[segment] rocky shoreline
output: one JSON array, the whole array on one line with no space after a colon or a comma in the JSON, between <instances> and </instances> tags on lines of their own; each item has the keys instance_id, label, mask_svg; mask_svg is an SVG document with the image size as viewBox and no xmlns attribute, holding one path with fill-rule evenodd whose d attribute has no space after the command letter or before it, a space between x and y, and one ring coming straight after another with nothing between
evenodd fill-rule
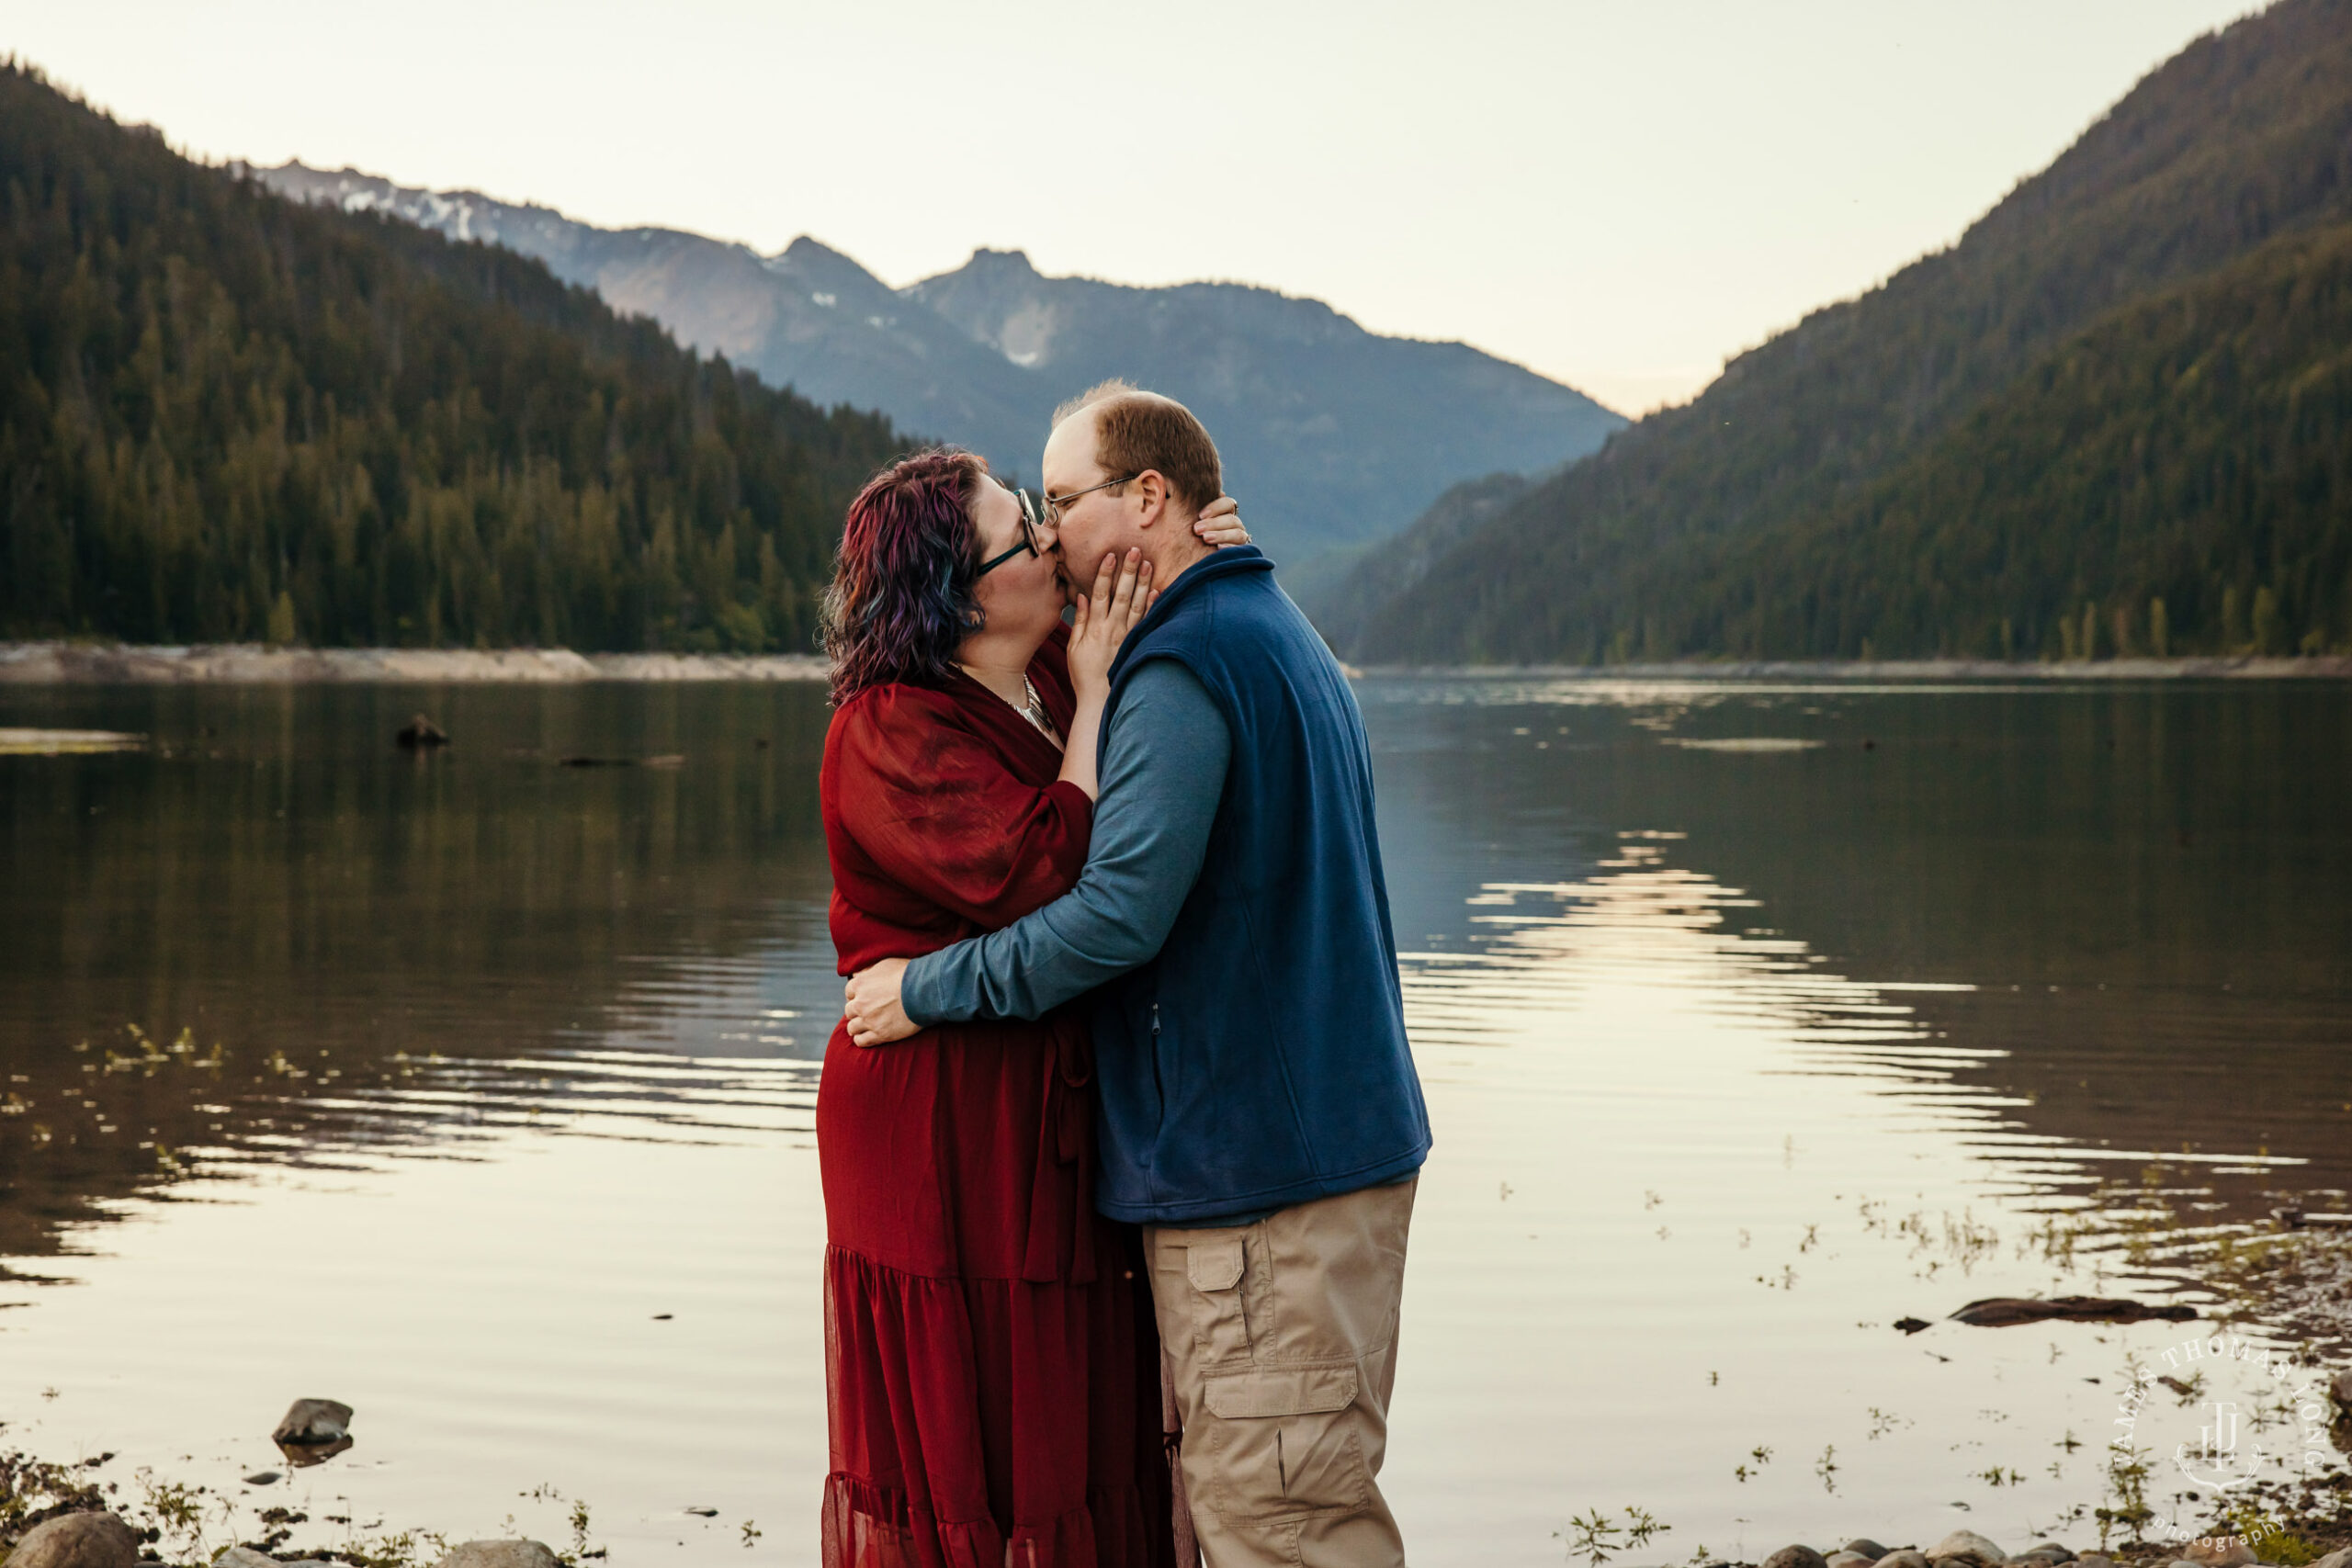
<instances>
[{"instance_id":1,"label":"rocky shoreline","mask_svg":"<svg viewBox=\"0 0 2352 1568\"><path fill-rule=\"evenodd\" d=\"M201 1488L147 1485L146 1524L135 1524L141 1506L117 1512L118 1483L100 1483L90 1475L106 1459L62 1467L8 1453L0 1458L0 1559L6 1568L578 1568L606 1554L586 1545L584 1526L569 1551L521 1537L451 1543L427 1530L285 1554L292 1526L307 1518L278 1508L263 1511L266 1536L210 1550L189 1524L202 1517ZM2291 1496L2272 1493L2213 1521L2214 1533L2168 1541L2128 1540L2109 1551L2075 1551L2052 1540L2013 1554L1975 1531L1953 1530L1928 1547L1889 1547L1862 1537L1826 1550L1797 1543L1783 1547L1758 1563L1713 1558L1702 1568L2352 1568L2352 1474L2303 1483ZM1599 1568L1618 1553L1589 1534L1568 1550ZM198 1548L175 1551L176 1535Z\"/></svg>"},{"instance_id":2,"label":"rocky shoreline","mask_svg":"<svg viewBox=\"0 0 2352 1568\"><path fill-rule=\"evenodd\" d=\"M60 642L0 644L0 685L124 684L539 683L823 681L828 675L828 661L815 655L581 654L566 649L271 649L256 645L143 647Z\"/></svg>"},{"instance_id":3,"label":"rocky shoreline","mask_svg":"<svg viewBox=\"0 0 2352 1568\"><path fill-rule=\"evenodd\" d=\"M0 1560L14 1568L136 1568L168 1561L153 1551L162 1527L137 1529L108 1508L82 1508L54 1515L26 1529ZM580 1554L560 1554L542 1542L526 1539L480 1540L449 1546L435 1538L402 1538L440 1549L430 1568L577 1568ZM412 1553L375 1554L342 1549L279 1559L253 1545L232 1544L208 1558L209 1568L396 1568L421 1561Z\"/></svg>"},{"instance_id":4,"label":"rocky shoreline","mask_svg":"<svg viewBox=\"0 0 2352 1568\"><path fill-rule=\"evenodd\" d=\"M67 1464L0 1451L0 1568L583 1568L607 1552L589 1543L587 1505L573 1502L569 1551L523 1538L450 1542L438 1531L417 1529L297 1548L293 1537L311 1516L281 1506L260 1508L253 1532L237 1528L238 1502L202 1484L160 1480L142 1468L127 1497L122 1481L103 1474L116 1456L108 1452ZM2013 1553L1983 1535L1961 1529L1928 1545L1891 1547L1863 1537L1829 1548L1791 1543L1756 1563L1699 1553L1677 1568L2352 1568L2352 1472L2338 1465L2324 1475L2251 1481L2209 1500L2212 1512L2192 1530L2177 1522L2160 1526L2136 1483L2117 1488L2110 1506L2072 1510L2066 1518L2096 1517L2099 1546L2081 1553L2052 1539ZM351 1447L351 1407L331 1400L297 1400L270 1436L294 1468L316 1464ZM1664 1527L1639 1509L1627 1509L1630 1524L1619 1527L1599 1513L1573 1520L1566 1557L1596 1568L1636 1555ZM2352 1436L2352 1371L2343 1371L2324 1385L2336 1415L2332 1435L2339 1453ZM269 1486L281 1477L276 1471L246 1477L248 1486ZM219 1543L215 1531L250 1537ZM760 1533L746 1522L746 1545Z\"/></svg>"},{"instance_id":5,"label":"rocky shoreline","mask_svg":"<svg viewBox=\"0 0 2352 1568\"><path fill-rule=\"evenodd\" d=\"M2216 1533L2173 1544L2136 1542L2129 1549L2076 1554L2059 1541L2043 1541L2012 1555L1985 1537L1966 1529L1951 1532L1931 1547L1889 1549L1870 1539L1857 1539L1826 1553L1805 1545L1792 1545L1771 1554L1758 1568L2245 1568L2270 1562L2288 1568L2352 1568L2352 1545L2334 1545L2334 1537L2352 1530L2352 1518L2340 1508L2331 1515L2291 1522L2265 1515L2266 1529L2256 1534ZM1750 1565L1722 1564L1719 1568L1747 1568ZM2323 1540L2331 1548L2319 1556Z\"/></svg>"}]
</instances>

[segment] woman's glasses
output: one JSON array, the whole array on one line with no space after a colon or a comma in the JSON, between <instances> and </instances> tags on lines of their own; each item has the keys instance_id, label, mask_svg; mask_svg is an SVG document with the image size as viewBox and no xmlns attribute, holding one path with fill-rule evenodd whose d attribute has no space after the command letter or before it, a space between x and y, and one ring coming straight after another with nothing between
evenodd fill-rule
<instances>
[{"instance_id":1,"label":"woman's glasses","mask_svg":"<svg viewBox=\"0 0 2352 1568\"><path fill-rule=\"evenodd\" d=\"M982 564L975 577L983 575L1025 551L1041 557L1044 552L1038 542L1037 536L1040 521L1035 502L1025 490L1014 487L1011 490L1020 504L1023 538L1020 542Z\"/></svg>"}]
</instances>

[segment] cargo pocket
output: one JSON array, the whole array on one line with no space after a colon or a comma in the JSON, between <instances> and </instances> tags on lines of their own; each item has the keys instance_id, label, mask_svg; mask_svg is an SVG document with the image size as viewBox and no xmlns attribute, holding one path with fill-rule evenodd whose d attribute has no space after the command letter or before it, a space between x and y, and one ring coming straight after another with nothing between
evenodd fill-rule
<instances>
[{"instance_id":1,"label":"cargo pocket","mask_svg":"<svg viewBox=\"0 0 2352 1568\"><path fill-rule=\"evenodd\" d=\"M1250 1371L1206 1379L1203 1393L1212 1418L1208 1437L1216 1457L1213 1508L1228 1517L1261 1519L1355 1510L1366 1506L1371 1483L1354 1406L1358 1385L1357 1369L1351 1366Z\"/></svg>"},{"instance_id":2,"label":"cargo pocket","mask_svg":"<svg viewBox=\"0 0 2352 1568\"><path fill-rule=\"evenodd\" d=\"M1208 1366L1250 1357L1250 1344L1242 1289L1245 1258L1241 1236L1238 1235L1192 1245L1187 1250L1187 1278L1193 1289L1192 1303L1196 1356L1200 1365Z\"/></svg>"}]
</instances>

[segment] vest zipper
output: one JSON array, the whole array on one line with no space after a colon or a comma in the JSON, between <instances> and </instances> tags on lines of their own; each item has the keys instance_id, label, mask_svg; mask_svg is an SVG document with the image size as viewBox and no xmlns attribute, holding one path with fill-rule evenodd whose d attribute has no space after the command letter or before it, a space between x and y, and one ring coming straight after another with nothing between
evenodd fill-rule
<instances>
[{"instance_id":1,"label":"vest zipper","mask_svg":"<svg viewBox=\"0 0 2352 1568\"><path fill-rule=\"evenodd\" d=\"M1156 1092L1160 1100L1159 1113L1163 1123L1165 1117L1165 1089L1161 1073L1159 1049L1160 1024L1159 1018L1159 1004L1155 1000L1152 1005L1151 1019L1152 1050L1151 1055Z\"/></svg>"}]
</instances>

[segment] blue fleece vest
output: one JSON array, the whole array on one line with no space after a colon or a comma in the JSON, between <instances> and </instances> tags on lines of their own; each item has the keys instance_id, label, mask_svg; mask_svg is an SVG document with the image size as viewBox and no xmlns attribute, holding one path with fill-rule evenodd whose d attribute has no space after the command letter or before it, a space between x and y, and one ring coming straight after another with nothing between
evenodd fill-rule
<instances>
[{"instance_id":1,"label":"blue fleece vest","mask_svg":"<svg viewBox=\"0 0 2352 1568\"><path fill-rule=\"evenodd\" d=\"M1096 1205L1116 1220L1176 1225L1333 1195L1403 1178L1420 1167L1431 1144L1427 1114L1404 1027L1396 960L1374 823L1373 768L1360 713L1338 663L1253 546L1225 548L1181 574L1130 636L1113 668L1104 733L1133 672L1153 659L1181 661L1215 698L1231 729L1231 760L1202 872L1157 959L1101 991L1094 1023L1102 1130Z\"/></svg>"}]
</instances>

